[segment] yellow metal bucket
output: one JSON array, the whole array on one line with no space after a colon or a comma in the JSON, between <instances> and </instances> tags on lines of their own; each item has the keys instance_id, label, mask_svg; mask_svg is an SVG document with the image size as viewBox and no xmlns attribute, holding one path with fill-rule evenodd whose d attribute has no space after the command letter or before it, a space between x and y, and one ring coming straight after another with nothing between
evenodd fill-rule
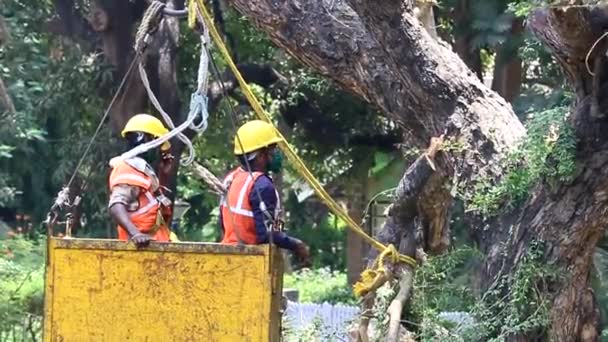
<instances>
[{"instance_id":1,"label":"yellow metal bucket","mask_svg":"<svg viewBox=\"0 0 608 342\"><path fill-rule=\"evenodd\" d=\"M44 341L279 341L281 316L282 266L281 254L274 248L267 246L232 246L208 243L152 243L149 247L137 250L132 244L114 240L66 239L51 238L49 242L49 250L46 273Z\"/></svg>"}]
</instances>

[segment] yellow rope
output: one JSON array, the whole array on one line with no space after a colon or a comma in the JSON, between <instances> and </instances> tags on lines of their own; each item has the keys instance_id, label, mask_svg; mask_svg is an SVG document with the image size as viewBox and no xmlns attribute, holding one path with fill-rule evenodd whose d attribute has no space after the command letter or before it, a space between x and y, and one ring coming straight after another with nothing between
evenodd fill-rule
<instances>
[{"instance_id":1,"label":"yellow rope","mask_svg":"<svg viewBox=\"0 0 608 342\"><path fill-rule=\"evenodd\" d=\"M400 255L396 249L390 245L386 246L367 234L343 209L326 191L320 183L310 171L279 131L275 128L276 132L282 141L280 148L286 155L298 173L309 183L320 198L337 217L346 222L349 227L364 240L383 253L381 255L389 255L396 261L402 262L414 267L417 265L415 259L405 255ZM214 24L212 17L204 4L203 0L189 0L189 13L188 22L191 28L195 27L197 11L199 11L205 23L209 29L211 36L230 69L234 74L239 84L241 89L254 111L261 120L272 123L270 118L261 105L240 73Z\"/></svg>"},{"instance_id":2,"label":"yellow rope","mask_svg":"<svg viewBox=\"0 0 608 342\"><path fill-rule=\"evenodd\" d=\"M395 263L399 261L399 254L396 248L390 243L385 249L375 260L372 268L364 270L361 275L361 280L353 285L353 291L358 298L365 295L370 291L381 286L381 282L385 281L386 270L384 264L386 258L389 257L391 262Z\"/></svg>"}]
</instances>

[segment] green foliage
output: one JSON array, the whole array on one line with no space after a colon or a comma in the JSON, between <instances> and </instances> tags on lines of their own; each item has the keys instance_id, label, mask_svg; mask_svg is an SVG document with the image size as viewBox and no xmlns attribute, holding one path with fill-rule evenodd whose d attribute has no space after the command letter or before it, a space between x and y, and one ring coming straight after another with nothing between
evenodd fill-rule
<instances>
[{"instance_id":1,"label":"green foliage","mask_svg":"<svg viewBox=\"0 0 608 342\"><path fill-rule=\"evenodd\" d=\"M412 306L412 313L418 317L423 317L423 310L432 310L436 312L443 311L449 311L468 310L474 302L473 294L470 290L471 274L465 271L472 268L480 263L482 255L479 251L467 246L453 250L442 256L431 257L424 265L417 270L414 285L414 290Z\"/></svg>"},{"instance_id":2,"label":"green foliage","mask_svg":"<svg viewBox=\"0 0 608 342\"><path fill-rule=\"evenodd\" d=\"M391 154L379 151L379 152L374 153L374 165L369 171L369 175L372 176L376 175L378 173L384 169L393 161L395 157L394 154Z\"/></svg>"},{"instance_id":3,"label":"green foliage","mask_svg":"<svg viewBox=\"0 0 608 342\"><path fill-rule=\"evenodd\" d=\"M525 81L522 85L524 95L529 98L531 94L525 94L528 89L540 86L548 88L542 95L537 97L540 103L535 107L534 111L538 111L556 106L564 102L564 80L562 72L559 66L553 57L549 52L533 35L529 33L524 36L523 42L519 48L518 55L522 59ZM518 99L514 105L516 111L521 113L523 108L527 111L533 109L526 106L526 99Z\"/></svg>"},{"instance_id":4,"label":"green foliage","mask_svg":"<svg viewBox=\"0 0 608 342\"><path fill-rule=\"evenodd\" d=\"M475 36L472 42L474 47L496 46L506 41L509 37L509 32L511 28L511 19L509 15L503 11L503 1L485 1L473 3L470 16L474 19L469 23L474 31Z\"/></svg>"},{"instance_id":5,"label":"green foliage","mask_svg":"<svg viewBox=\"0 0 608 342\"><path fill-rule=\"evenodd\" d=\"M320 268L316 269L306 269L289 274L284 276L284 288L296 288L299 292L299 301L305 303L322 303L326 302L332 304L340 303L351 304L355 304L355 299L350 288L347 281L347 277L344 272L332 271L327 268Z\"/></svg>"},{"instance_id":6,"label":"green foliage","mask_svg":"<svg viewBox=\"0 0 608 342\"><path fill-rule=\"evenodd\" d=\"M497 214L499 208L512 208L526 200L533 185L542 179L549 183L559 183L571 181L575 174L576 165L575 161L576 141L574 133L567 120L566 115L569 110L565 107L557 107L544 111L530 114L527 124L528 134L526 138L503 162L503 166L506 171L502 179L496 184L491 183L488 179L483 179L478 182L468 204L470 209L478 211L485 215L492 215Z\"/></svg>"},{"instance_id":7,"label":"green foliage","mask_svg":"<svg viewBox=\"0 0 608 342\"><path fill-rule=\"evenodd\" d=\"M515 267L513 272L501 275L487 292L479 297L472 289L475 282L471 275L470 269L477 269L482 260L480 253L468 247L456 249L441 257L434 257L418 270L414 284L414 290L409 311L406 316L414 322L406 322L409 330L415 332L418 341L503 341L505 337L512 336L519 333L528 333L532 336L542 337L549 324L549 303L547 295L550 284L558 280L555 268L544 264L543 247L537 242L532 242L524 256ZM439 312L468 312L475 321L460 325L440 319Z\"/></svg>"},{"instance_id":8,"label":"green foliage","mask_svg":"<svg viewBox=\"0 0 608 342\"><path fill-rule=\"evenodd\" d=\"M496 342L503 341L506 337L518 334L527 334L531 336L543 337L550 322L549 309L549 303L547 295L550 284L558 280L556 269L544 263L544 248L537 242L532 242L525 255L510 275L504 275L500 276L493 287L484 294L473 310L477 324L465 333L467 340Z\"/></svg>"},{"instance_id":9,"label":"green foliage","mask_svg":"<svg viewBox=\"0 0 608 342\"><path fill-rule=\"evenodd\" d=\"M421 323L410 328L415 331L420 341L450 340L457 335L453 326L439 318L438 314L443 311L471 311L477 299L471 288L473 282L472 275L469 271L481 262L480 251L464 246L442 256L432 257L421 267L417 270L414 285L413 295L407 316L413 321Z\"/></svg>"},{"instance_id":10,"label":"green foliage","mask_svg":"<svg viewBox=\"0 0 608 342\"><path fill-rule=\"evenodd\" d=\"M465 5L461 1L453 0L440 0L438 8L440 31L444 31L446 36L454 40L460 39L470 45L471 49L479 49L484 66L483 70L491 71L494 53L498 47L506 48L510 51L517 48L521 43L520 35L515 35L511 32L513 15L505 10L509 2L504 0L494 0L470 2Z\"/></svg>"},{"instance_id":11,"label":"green foliage","mask_svg":"<svg viewBox=\"0 0 608 342\"><path fill-rule=\"evenodd\" d=\"M309 325L300 329L295 329L291 328L289 320L284 317L283 322L282 340L286 342L301 342L320 341L326 342L341 341L338 331L333 331L326 325L324 323L321 318L315 317Z\"/></svg>"},{"instance_id":12,"label":"green foliage","mask_svg":"<svg viewBox=\"0 0 608 342\"><path fill-rule=\"evenodd\" d=\"M526 17L535 9L550 2L546 0L517 0L511 1L508 5L508 10L514 14L519 17Z\"/></svg>"},{"instance_id":13,"label":"green foliage","mask_svg":"<svg viewBox=\"0 0 608 342\"><path fill-rule=\"evenodd\" d=\"M346 236L346 224L333 215L329 214L325 211L314 215L309 214L311 209L298 202L296 197L291 195L285 203L285 207L289 209L286 228L287 233L304 241L309 245L312 260L314 268L327 267L334 270L344 270L346 267L346 248L345 244Z\"/></svg>"},{"instance_id":14,"label":"green foliage","mask_svg":"<svg viewBox=\"0 0 608 342\"><path fill-rule=\"evenodd\" d=\"M35 341L40 338L43 306L44 240L36 242L17 236L4 240L0 240L0 340L26 340Z\"/></svg>"},{"instance_id":15,"label":"green foliage","mask_svg":"<svg viewBox=\"0 0 608 342\"><path fill-rule=\"evenodd\" d=\"M376 291L376 296L372 310L375 314L374 316L376 324L374 331L374 335L370 337L372 342L379 342L384 341L388 332L390 317L387 311L392 300L396 294L395 289L387 283Z\"/></svg>"},{"instance_id":16,"label":"green foliage","mask_svg":"<svg viewBox=\"0 0 608 342\"><path fill-rule=\"evenodd\" d=\"M8 0L0 9L0 13L6 20L12 39L0 48L0 74L4 80L17 110L16 114L0 113L0 170L0 188L10 188L9 196L2 199L0 204L31 215L37 223L43 219L55 195L73 171L76 161L96 126L104 100L97 95L98 89L108 83L109 74L96 54L85 54L78 46L68 44L49 33L46 23L53 13L53 3L28 0L22 1ZM101 143L93 147L88 164L97 170L105 170L106 160L115 147L107 132L102 132ZM97 208L104 196L105 186L91 186L83 204L86 209ZM93 175L92 183L105 184L105 171ZM94 226L101 221L99 216L92 212L84 218ZM85 227L84 234L94 233Z\"/></svg>"}]
</instances>

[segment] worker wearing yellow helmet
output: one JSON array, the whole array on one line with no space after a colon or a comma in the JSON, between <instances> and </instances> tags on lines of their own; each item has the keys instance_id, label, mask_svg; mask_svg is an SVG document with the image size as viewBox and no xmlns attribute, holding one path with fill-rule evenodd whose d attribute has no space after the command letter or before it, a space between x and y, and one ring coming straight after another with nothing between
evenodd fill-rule
<instances>
[{"instance_id":1,"label":"worker wearing yellow helmet","mask_svg":"<svg viewBox=\"0 0 608 342\"><path fill-rule=\"evenodd\" d=\"M300 240L289 236L280 230L280 214L281 208L279 195L268 173L278 173L282 166L282 155L277 145L282 140L273 126L265 121L255 120L246 123L238 129L234 142L234 153L241 164L225 178L224 184L227 189L227 195L222 200L220 214L220 223L223 234L222 243L231 244L262 244L269 243L271 239L277 246L293 251L302 263L307 264L309 256L308 247Z\"/></svg>"},{"instance_id":2,"label":"worker wearing yellow helmet","mask_svg":"<svg viewBox=\"0 0 608 342\"><path fill-rule=\"evenodd\" d=\"M132 240L139 246L146 246L151 240L160 241L170 241L172 235L166 223L171 218L171 202L164 194L164 189L169 177L173 157L169 152L170 144L166 142L158 148L151 149L140 156L127 159L120 159L112 164L113 168L109 179L110 197L108 206L111 216L118 225L118 237L122 240ZM121 134L130 149L153 140L168 133L168 130L159 119L147 114L136 114L126 124Z\"/></svg>"}]
</instances>

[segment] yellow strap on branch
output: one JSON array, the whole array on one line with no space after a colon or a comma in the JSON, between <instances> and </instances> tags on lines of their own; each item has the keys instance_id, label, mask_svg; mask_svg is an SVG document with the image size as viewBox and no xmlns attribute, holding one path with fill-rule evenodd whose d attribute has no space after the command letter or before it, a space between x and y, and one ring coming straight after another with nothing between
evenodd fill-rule
<instances>
[{"instance_id":1,"label":"yellow strap on branch","mask_svg":"<svg viewBox=\"0 0 608 342\"><path fill-rule=\"evenodd\" d=\"M309 183L320 198L331 211L335 215L345 222L352 230L368 243L383 253L395 253L398 257L394 259L414 267L416 267L416 260L406 255L401 255L393 248L388 247L368 235L344 210L326 191L320 183L310 171L275 126L278 135L282 140L280 147L299 174ZM200 11L205 24L208 28L214 42L217 46L226 63L234 74L243 92L252 108L259 118L259 119L273 124L270 118L261 105L240 73L214 24L212 17L204 4L203 0L190 0L189 5L189 15L188 20L190 27L194 27L196 20L197 10Z\"/></svg>"},{"instance_id":2,"label":"yellow strap on branch","mask_svg":"<svg viewBox=\"0 0 608 342\"><path fill-rule=\"evenodd\" d=\"M372 269L367 269L361 273L361 280L353 285L353 291L356 296L360 297L365 295L371 291L380 287L387 280L386 276L386 270L384 266L384 262L387 257L389 257L391 262L396 263L399 259L399 254L396 248L390 243L381 254L380 253L374 262Z\"/></svg>"}]
</instances>

